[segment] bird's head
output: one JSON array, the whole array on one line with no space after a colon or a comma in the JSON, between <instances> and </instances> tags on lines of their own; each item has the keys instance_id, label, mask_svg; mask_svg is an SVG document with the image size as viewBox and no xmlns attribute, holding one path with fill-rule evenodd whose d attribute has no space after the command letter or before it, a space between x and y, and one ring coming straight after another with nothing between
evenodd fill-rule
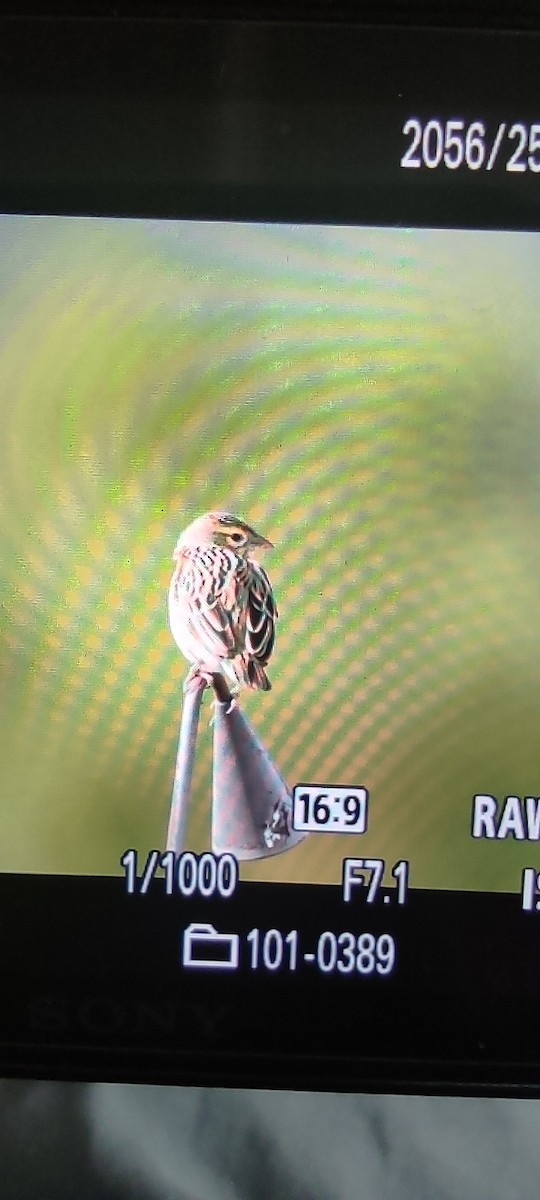
<instances>
[{"instance_id":1,"label":"bird's head","mask_svg":"<svg viewBox=\"0 0 540 1200\"><path fill-rule=\"evenodd\" d=\"M267 539L258 533L249 525L232 514L225 512L209 512L195 519L182 533L177 544L176 551L186 547L191 547L209 545L217 545L231 549L242 556L246 556L253 550L257 548L272 548L273 544Z\"/></svg>"}]
</instances>

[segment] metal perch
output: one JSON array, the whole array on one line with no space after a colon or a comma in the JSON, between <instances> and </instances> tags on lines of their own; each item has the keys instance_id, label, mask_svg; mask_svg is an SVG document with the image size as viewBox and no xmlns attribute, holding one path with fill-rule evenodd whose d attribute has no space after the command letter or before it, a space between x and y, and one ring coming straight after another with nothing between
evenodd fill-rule
<instances>
[{"instance_id":1,"label":"metal perch","mask_svg":"<svg viewBox=\"0 0 540 1200\"><path fill-rule=\"evenodd\" d=\"M201 678L184 694L181 722L167 838L167 849L180 854L184 847L189 802L201 705L203 693L207 685L205 680Z\"/></svg>"},{"instance_id":2,"label":"metal perch","mask_svg":"<svg viewBox=\"0 0 540 1200\"><path fill-rule=\"evenodd\" d=\"M228 851L240 859L265 858L291 848L303 839L304 835L293 830L291 824L292 797L288 788L245 715L241 712L221 673L210 676L193 676L184 697L166 848L180 855L184 848L190 795L202 698L205 688L211 684L217 699L214 729L214 772L212 818L212 849L218 854Z\"/></svg>"},{"instance_id":3,"label":"metal perch","mask_svg":"<svg viewBox=\"0 0 540 1200\"><path fill-rule=\"evenodd\" d=\"M185 836L201 706L204 691L208 685L208 679L200 676L193 679L189 688L185 691L183 705L167 838L167 850L171 850L178 854L184 850ZM218 674L212 676L212 685L219 702L231 705L233 698L222 675Z\"/></svg>"}]
</instances>

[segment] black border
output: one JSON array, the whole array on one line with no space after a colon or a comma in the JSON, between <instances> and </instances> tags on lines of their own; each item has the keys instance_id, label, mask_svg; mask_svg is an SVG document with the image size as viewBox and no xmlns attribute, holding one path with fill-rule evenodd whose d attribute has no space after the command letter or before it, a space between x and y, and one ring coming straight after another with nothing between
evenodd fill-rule
<instances>
[{"instance_id":1,"label":"black border","mask_svg":"<svg viewBox=\"0 0 540 1200\"><path fill-rule=\"evenodd\" d=\"M538 121L537 80L540 76L540 34L392 28L273 22L138 20L94 20L39 21L11 20L0 25L0 211L376 224L476 228L534 229L538 227L538 175L509 176L501 162L491 171L404 171L399 164L406 145L401 128L408 116L487 120L493 130L500 121Z\"/></svg>"},{"instance_id":2,"label":"black border","mask_svg":"<svg viewBox=\"0 0 540 1200\"><path fill-rule=\"evenodd\" d=\"M540 970L536 916L522 913L519 895L410 890L407 906L398 907L394 890L383 889L377 905L342 902L341 887L242 883L229 901L164 895L163 880L156 879L147 894L127 896L123 879L4 875L0 877L0 912L9 916L0 925L0 957L9 986L0 997L0 1061L4 1074L34 1076L344 1090L430 1090L529 1094L540 1081L540 1032L537 1019ZM300 930L302 950L313 950L322 931L391 933L397 946L397 967L389 977L324 975L300 960L297 972L251 970L244 937L252 927ZM237 973L191 972L181 968L182 931L193 921L208 921L224 932L240 932L244 947Z\"/></svg>"}]
</instances>

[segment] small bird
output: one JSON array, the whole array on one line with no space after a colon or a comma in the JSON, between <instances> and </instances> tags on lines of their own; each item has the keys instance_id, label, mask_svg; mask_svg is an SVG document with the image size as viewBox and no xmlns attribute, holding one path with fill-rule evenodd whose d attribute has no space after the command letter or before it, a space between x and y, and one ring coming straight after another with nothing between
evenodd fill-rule
<instances>
[{"instance_id":1,"label":"small bird","mask_svg":"<svg viewBox=\"0 0 540 1200\"><path fill-rule=\"evenodd\" d=\"M271 584L265 571L252 554L256 548L272 548L272 543L239 518L227 512L209 512L197 518L180 535L173 556L176 565L169 588L169 624L176 644L192 665L185 682L185 691L200 677L210 682L211 675L221 672L236 693L243 683L256 690L270 691L271 684L265 670L274 646L277 611Z\"/></svg>"}]
</instances>

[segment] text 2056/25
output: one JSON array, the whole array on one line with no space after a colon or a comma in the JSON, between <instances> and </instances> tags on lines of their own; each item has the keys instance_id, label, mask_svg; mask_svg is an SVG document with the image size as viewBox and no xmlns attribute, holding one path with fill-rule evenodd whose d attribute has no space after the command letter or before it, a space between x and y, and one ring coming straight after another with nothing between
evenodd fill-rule
<instances>
[{"instance_id":1,"label":"text 2056/25","mask_svg":"<svg viewBox=\"0 0 540 1200\"><path fill-rule=\"evenodd\" d=\"M434 118L424 121L410 116L403 125L402 130L405 141L405 147L400 161L402 167L409 169L438 169L456 170L460 168L472 171L493 170L496 165L508 172L522 173L527 172L540 173L540 123L512 122L501 122L491 125L481 120L467 121L457 118L442 120Z\"/></svg>"}]
</instances>

